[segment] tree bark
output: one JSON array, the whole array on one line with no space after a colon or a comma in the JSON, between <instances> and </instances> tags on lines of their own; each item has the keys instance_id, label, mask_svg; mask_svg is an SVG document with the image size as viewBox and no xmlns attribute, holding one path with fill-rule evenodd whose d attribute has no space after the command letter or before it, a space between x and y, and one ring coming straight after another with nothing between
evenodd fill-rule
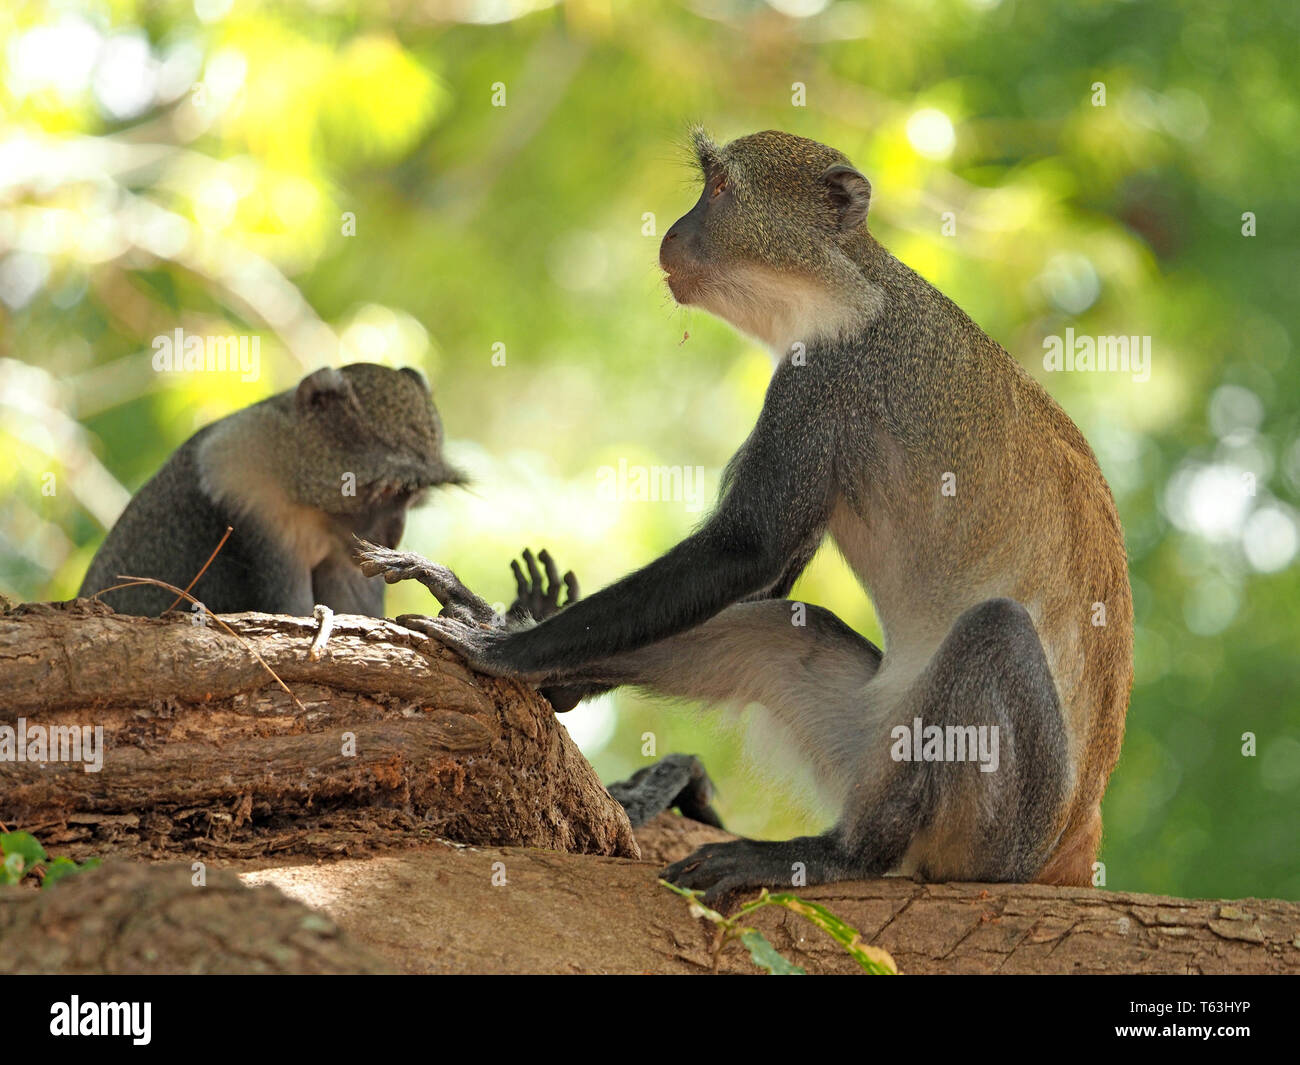
<instances>
[{"instance_id":1,"label":"tree bark","mask_svg":"<svg viewBox=\"0 0 1300 1065\"><path fill-rule=\"evenodd\" d=\"M83 974L287 974L382 973L395 971L392 963L340 930L335 921L270 887L247 888L231 871L210 872L203 887L196 886L190 868L174 864L135 865L122 863L78 874L38 892L25 886L0 888L0 973Z\"/></svg>"},{"instance_id":2,"label":"tree bark","mask_svg":"<svg viewBox=\"0 0 1300 1065\"><path fill-rule=\"evenodd\" d=\"M408 973L757 973L743 947L731 942L715 955L716 927L690 915L687 902L657 883L658 862L682 857L700 843L727 835L669 814L637 832L643 852L656 854L656 864L511 848L427 848L368 860L248 871L245 882L275 886L329 915L341 928ZM866 942L889 951L902 974L1215 973L1300 973L1300 904L1269 900L1211 901L1039 885L925 884L895 877L798 889L799 897L820 903L859 930ZM856 974L862 972L848 954L821 931L790 911L766 906L748 919L786 957L813 974Z\"/></svg>"},{"instance_id":3,"label":"tree bark","mask_svg":"<svg viewBox=\"0 0 1300 1065\"><path fill-rule=\"evenodd\" d=\"M758 971L739 944L719 945L715 926L691 916L687 902L657 884L658 865L724 833L665 814L638 834L644 851L658 855L655 863L525 848L426 845L355 859L277 866L271 858L206 872L207 886L194 887L192 870L172 864L121 864L79 874L39 892L26 887L0 889L0 972L289 972L745 974ZM1183 974L1300 974L1300 904L1267 900L1205 901L1038 885L920 884L900 877L800 889L799 896L826 906L892 955L903 974L951 973L984 974L1109 973ZM861 970L823 933L791 912L767 907L748 919L786 957L812 974L855 974Z\"/></svg>"},{"instance_id":4,"label":"tree bark","mask_svg":"<svg viewBox=\"0 0 1300 1065\"><path fill-rule=\"evenodd\" d=\"M30 882L0 891L0 970L31 972L755 972L747 952L733 942L719 949L718 932L657 882L657 869L724 833L668 814L634 834L541 696L512 681L472 676L451 652L390 621L340 616L318 661L307 652L319 629L313 620L246 614L225 618L243 640L183 617L133 619L83 601L23 606L0 615L0 822L35 834L52 855L128 859L35 891ZM925 884L888 878L798 890L858 928L866 942L890 951L903 973L1300 973L1300 904L1269 900L1203 901L1038 885ZM3 760L4 733L63 725L103 727L104 769L88 774L80 763ZM813 973L858 973L853 960L823 933L793 913L768 906L748 919L788 958ZM254 651L288 684L292 697L275 684Z\"/></svg>"},{"instance_id":5,"label":"tree bark","mask_svg":"<svg viewBox=\"0 0 1300 1065\"><path fill-rule=\"evenodd\" d=\"M148 619L117 615L101 604L80 600L65 604L30 604L0 615L0 822L32 832L50 852L75 857L253 857L273 853L315 856L350 854L441 838L467 843L524 845L635 858L638 852L625 813L611 798L542 697L517 681L471 676L453 654L427 638L383 619L338 615L318 661L308 656L318 625L312 620L250 613L223 617L243 642L214 624L193 625L187 616ZM81 761L4 760L4 726L28 740L58 726L103 728L103 769L89 773ZM289 686L292 696L278 686L256 654Z\"/></svg>"}]
</instances>

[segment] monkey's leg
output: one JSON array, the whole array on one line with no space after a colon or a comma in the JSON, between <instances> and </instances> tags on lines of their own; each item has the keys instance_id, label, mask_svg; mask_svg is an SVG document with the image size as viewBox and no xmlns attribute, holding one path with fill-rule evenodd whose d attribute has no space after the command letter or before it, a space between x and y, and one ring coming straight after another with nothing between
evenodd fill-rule
<instances>
[{"instance_id":1,"label":"monkey's leg","mask_svg":"<svg viewBox=\"0 0 1300 1065\"><path fill-rule=\"evenodd\" d=\"M660 693L708 701L762 704L787 730L828 789L844 800L854 784L849 772L871 733L862 694L882 662L880 650L823 608L781 599L739 603L692 630L637 651L621 654L564 675L567 680L637 685ZM669 869L669 873L709 856L717 865L719 889L714 899L749 882L731 882L730 861L738 859L744 871L761 873L759 884L790 887L795 863L803 864L810 882L844 878L849 861L832 835L776 843L743 840L709 846ZM626 807L631 818L674 805L664 797L674 784L672 769L660 763L641 771L629 784L644 784L645 792L634 790ZM710 887L709 881L689 886Z\"/></svg>"},{"instance_id":2,"label":"monkey's leg","mask_svg":"<svg viewBox=\"0 0 1300 1065\"><path fill-rule=\"evenodd\" d=\"M706 902L742 890L882 875L903 863L930 879L1029 880L1037 873L1055 841L1071 779L1067 743L1055 688L1042 648L1026 610L1009 599L982 602L961 615L928 665L901 699L890 700L887 691L852 683L839 689L816 714L846 717L832 708L848 700L862 708L855 730L842 733L831 757L856 775L838 825L827 834L779 843L747 841L709 845L667 869L664 876L683 886L706 889ZM867 712L874 694L892 706ZM918 748L911 739L920 718L923 742ZM937 734L939 747L924 747ZM920 749L922 760L909 760Z\"/></svg>"},{"instance_id":3,"label":"monkey's leg","mask_svg":"<svg viewBox=\"0 0 1300 1065\"><path fill-rule=\"evenodd\" d=\"M783 600L740 602L694 628L644 648L553 674L548 683L634 685L662 694L711 702L763 705L792 734L804 755L813 763L825 783L849 789L855 782L843 766L849 752L856 758L867 741L868 723L862 691L879 669L882 652L829 611L813 605Z\"/></svg>"},{"instance_id":4,"label":"monkey's leg","mask_svg":"<svg viewBox=\"0 0 1300 1065\"><path fill-rule=\"evenodd\" d=\"M997 597L965 610L888 722L886 736L903 725L913 734L917 717L922 721L922 753L935 725L943 730L943 760L890 760L873 802L864 803L855 822L844 821L846 843L854 854L899 853L904 868L930 880L1033 881L1061 836L1075 775L1061 705L1043 647L1027 610L1013 599Z\"/></svg>"}]
</instances>

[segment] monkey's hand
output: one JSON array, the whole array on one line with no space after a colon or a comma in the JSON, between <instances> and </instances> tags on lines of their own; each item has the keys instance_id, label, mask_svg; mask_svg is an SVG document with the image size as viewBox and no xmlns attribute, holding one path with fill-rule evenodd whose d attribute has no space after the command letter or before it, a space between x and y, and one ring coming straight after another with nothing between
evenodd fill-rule
<instances>
[{"instance_id":1,"label":"monkey's hand","mask_svg":"<svg viewBox=\"0 0 1300 1065\"><path fill-rule=\"evenodd\" d=\"M543 680L542 676L531 676L501 666L495 651L511 635L506 629L483 624L468 623L448 614L449 606L437 617L409 614L398 615L395 620L402 626L421 633L456 651L474 671L492 676L508 676L535 683Z\"/></svg>"},{"instance_id":2,"label":"monkey's hand","mask_svg":"<svg viewBox=\"0 0 1300 1065\"><path fill-rule=\"evenodd\" d=\"M415 553L392 550L355 537L354 559L367 578L381 575L388 584L410 579L417 580L429 590L443 607L441 617L474 627L485 626L504 630L505 620L494 611L491 605L468 589L449 568L430 561Z\"/></svg>"},{"instance_id":3,"label":"monkey's hand","mask_svg":"<svg viewBox=\"0 0 1300 1065\"><path fill-rule=\"evenodd\" d=\"M523 559L527 569L527 575L517 561L512 561L511 566L516 581L517 597L505 615L513 628L521 628L545 620L576 601L580 596L577 578L571 570L560 577L556 566L548 551L543 549L537 557L544 569L546 576L545 585L530 550L524 549ZM574 708L582 699L605 690L603 686L581 685L543 687L539 689L557 713L564 713ZM562 590L566 594L563 604L559 601Z\"/></svg>"},{"instance_id":4,"label":"monkey's hand","mask_svg":"<svg viewBox=\"0 0 1300 1065\"><path fill-rule=\"evenodd\" d=\"M471 668L478 672L494 676L509 676L534 684L556 713L563 713L573 709L582 700L609 690L610 684L585 682L543 684L547 674L524 672L501 664L499 650L515 630L478 624L469 624L448 615L449 606L438 618L419 615L398 615L397 622L436 640L460 654Z\"/></svg>"},{"instance_id":5,"label":"monkey's hand","mask_svg":"<svg viewBox=\"0 0 1300 1065\"><path fill-rule=\"evenodd\" d=\"M420 615L401 615L396 619L400 624L431 637L458 652L474 670L491 675L510 675L524 680L541 681L545 675L532 676L502 666L496 652L512 634L510 619L495 612L491 605L468 589L450 569L414 553L388 549L357 538L353 556L365 576L382 576L388 584L413 579L424 585L444 607L437 618Z\"/></svg>"},{"instance_id":6,"label":"monkey's hand","mask_svg":"<svg viewBox=\"0 0 1300 1065\"><path fill-rule=\"evenodd\" d=\"M432 638L455 651L476 671L493 676L508 676L533 684L558 714L574 709L583 699L609 690L609 684L583 682L544 684L547 674L526 672L502 664L500 650L508 639L518 630L469 624L448 615L445 609L438 618L419 615L399 615L396 619L398 623Z\"/></svg>"},{"instance_id":7,"label":"monkey's hand","mask_svg":"<svg viewBox=\"0 0 1300 1065\"><path fill-rule=\"evenodd\" d=\"M527 568L527 576L518 561L512 561L511 566L516 581L517 597L505 615L510 621L526 624L530 621L539 622L554 615L580 597L578 582L572 570L560 577L554 561L546 549L541 550L535 561L530 550L524 549L522 558ZM546 578L545 585L537 565L538 560L543 566ZM564 603L559 602L562 591L565 595Z\"/></svg>"},{"instance_id":8,"label":"monkey's hand","mask_svg":"<svg viewBox=\"0 0 1300 1065\"><path fill-rule=\"evenodd\" d=\"M561 578L549 552L542 550L538 557L546 573L546 585L530 551L524 550L523 559L528 571L527 578L517 562L511 562L517 585L517 598L505 616L496 613L487 602L469 590L451 570L414 553L391 550L357 538L353 556L366 576L382 575L387 584L414 578L424 585L444 607L439 616L399 615L398 623L433 638L459 653L474 670L490 675L504 675L535 683L545 680L545 674L529 674L503 665L499 651L512 634L527 628L565 608L579 597L578 581L570 570ZM539 688L556 712L567 712L585 698L608 690L608 685L587 683L561 684ZM564 604L559 603L561 591L565 592Z\"/></svg>"}]
</instances>

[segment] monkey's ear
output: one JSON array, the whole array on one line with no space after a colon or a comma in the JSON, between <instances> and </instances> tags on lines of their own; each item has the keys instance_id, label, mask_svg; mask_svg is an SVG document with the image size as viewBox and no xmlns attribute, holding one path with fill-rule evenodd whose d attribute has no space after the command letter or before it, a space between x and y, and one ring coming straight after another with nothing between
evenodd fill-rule
<instances>
[{"instance_id":1,"label":"monkey's ear","mask_svg":"<svg viewBox=\"0 0 1300 1065\"><path fill-rule=\"evenodd\" d=\"M295 400L297 408L300 412L314 411L337 405L351 408L359 413L360 404L350 379L335 367L325 367L304 377L297 387Z\"/></svg>"},{"instance_id":2,"label":"monkey's ear","mask_svg":"<svg viewBox=\"0 0 1300 1065\"><path fill-rule=\"evenodd\" d=\"M833 204L838 212L841 230L847 232L857 229L866 218L870 202L871 190L869 182L860 172L850 165L837 162L823 172L822 179L826 184Z\"/></svg>"},{"instance_id":3,"label":"monkey's ear","mask_svg":"<svg viewBox=\"0 0 1300 1065\"><path fill-rule=\"evenodd\" d=\"M412 367L401 367L400 372L407 375L416 381L427 395L431 395L431 389L426 378L419 370Z\"/></svg>"},{"instance_id":4,"label":"monkey's ear","mask_svg":"<svg viewBox=\"0 0 1300 1065\"><path fill-rule=\"evenodd\" d=\"M721 153L718 147L701 126L693 126L690 132L691 146L695 154L697 163L706 178L721 168Z\"/></svg>"}]
</instances>

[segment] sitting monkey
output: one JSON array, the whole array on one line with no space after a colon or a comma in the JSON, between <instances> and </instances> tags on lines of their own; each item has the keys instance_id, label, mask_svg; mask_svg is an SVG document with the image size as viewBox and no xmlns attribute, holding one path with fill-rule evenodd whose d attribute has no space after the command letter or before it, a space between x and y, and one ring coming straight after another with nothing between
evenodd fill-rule
<instances>
[{"instance_id":1,"label":"sitting monkey","mask_svg":"<svg viewBox=\"0 0 1300 1065\"><path fill-rule=\"evenodd\" d=\"M304 616L320 603L338 612L383 617L383 581L365 576L350 557L354 536L395 548L403 533L408 508L434 486L464 483L464 476L444 460L442 427L426 381L417 371L363 363L313 371L294 388L233 413L193 434L133 497L95 555L78 594L88 596L115 583L118 574L154 577L184 589L208 559L229 524L234 532L191 592L212 613L257 611ZM576 600L579 590L571 572L561 581L548 554L540 555L553 585L549 597L530 553L525 553L528 577L514 564L520 594L511 610L540 619L558 611L561 586ZM155 586L136 586L105 593L102 598L122 614L157 615L176 599L174 594Z\"/></svg>"},{"instance_id":2,"label":"sitting monkey","mask_svg":"<svg viewBox=\"0 0 1300 1065\"><path fill-rule=\"evenodd\" d=\"M478 671L586 692L623 684L705 701L760 704L776 718L840 812L830 831L787 841L739 841L709 845L670 867L664 875L714 901L740 890L907 872L932 879L1089 883L1101 833L1100 800L1118 756L1132 678L1132 606L1122 530L1110 490L1082 433L1037 382L954 303L880 245L866 227L871 185L838 150L771 130L718 146L699 133L694 141L704 187L698 203L665 234L659 257L677 302L707 309L768 345L777 363L757 424L728 467L719 504L700 529L651 564L535 626L484 625L484 605L445 567L376 546L360 553L366 573L421 579L446 608L439 618L400 618L454 648ZM884 652L828 611L784 598L828 533L873 601L884 635Z\"/></svg>"}]
</instances>

